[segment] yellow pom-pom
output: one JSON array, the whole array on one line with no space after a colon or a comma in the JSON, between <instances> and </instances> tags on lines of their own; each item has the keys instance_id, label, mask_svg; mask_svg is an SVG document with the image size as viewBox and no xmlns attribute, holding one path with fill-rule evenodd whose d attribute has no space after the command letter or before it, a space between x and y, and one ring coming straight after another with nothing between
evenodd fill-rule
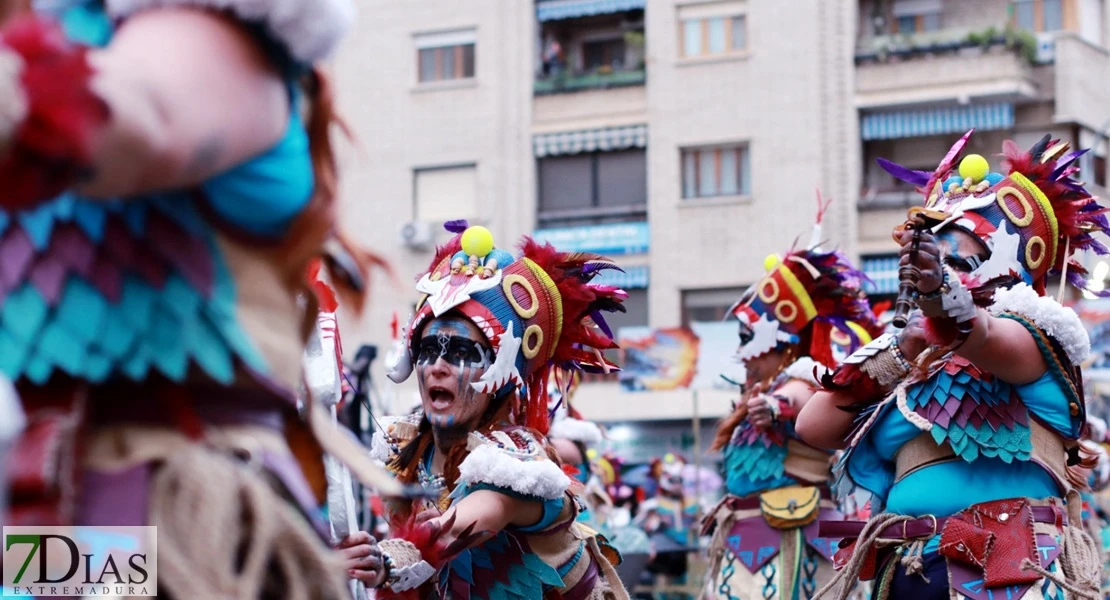
<instances>
[{"instance_id":1,"label":"yellow pom-pom","mask_svg":"<svg viewBox=\"0 0 1110 600\"><path fill-rule=\"evenodd\" d=\"M778 265L781 260L777 254L769 254L765 259L763 264L766 271L770 271Z\"/></svg>"},{"instance_id":2,"label":"yellow pom-pom","mask_svg":"<svg viewBox=\"0 0 1110 600\"><path fill-rule=\"evenodd\" d=\"M461 246L464 252L471 256L483 257L489 254L494 248L494 241L492 233L486 228L481 226L473 226L466 229L461 236Z\"/></svg>"},{"instance_id":3,"label":"yellow pom-pom","mask_svg":"<svg viewBox=\"0 0 1110 600\"><path fill-rule=\"evenodd\" d=\"M970 154L961 160L959 167L959 176L965 179L970 178L974 184L983 180L989 173L990 167L988 162L983 156L976 154Z\"/></svg>"}]
</instances>

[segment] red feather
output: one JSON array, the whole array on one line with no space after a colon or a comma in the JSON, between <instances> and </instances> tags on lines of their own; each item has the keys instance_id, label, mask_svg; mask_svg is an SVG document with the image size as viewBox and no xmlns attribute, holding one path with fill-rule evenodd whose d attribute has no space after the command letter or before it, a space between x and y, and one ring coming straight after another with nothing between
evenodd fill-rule
<instances>
[{"instance_id":1,"label":"red feather","mask_svg":"<svg viewBox=\"0 0 1110 600\"><path fill-rule=\"evenodd\" d=\"M89 88L94 72L87 58L87 49L70 43L58 25L30 16L17 18L5 28L0 36L0 46L6 46L17 53L25 64L20 78L29 112L18 126L11 149L0 161L0 180L5 183L0 205L10 208L27 208L61 193L86 174L91 165L92 135L109 120L109 107Z\"/></svg>"}]
</instances>

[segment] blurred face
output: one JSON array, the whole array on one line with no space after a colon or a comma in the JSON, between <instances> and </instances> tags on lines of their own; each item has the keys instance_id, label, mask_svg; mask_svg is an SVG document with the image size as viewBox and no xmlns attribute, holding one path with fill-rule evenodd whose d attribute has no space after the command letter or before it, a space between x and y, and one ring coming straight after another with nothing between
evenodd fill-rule
<instances>
[{"instance_id":1,"label":"blurred face","mask_svg":"<svg viewBox=\"0 0 1110 600\"><path fill-rule=\"evenodd\" d=\"M944 263L958 272L965 274L971 273L990 257L990 253L980 240L963 229L948 226L936 234L937 244L943 257Z\"/></svg>"},{"instance_id":2,"label":"blurred face","mask_svg":"<svg viewBox=\"0 0 1110 600\"><path fill-rule=\"evenodd\" d=\"M489 406L491 395L477 392L471 384L477 382L493 362L493 352L488 342L475 325L465 318L448 315L431 321L423 330L416 351L416 370L424 412L434 428L440 430L473 430Z\"/></svg>"},{"instance_id":3,"label":"blurred face","mask_svg":"<svg viewBox=\"0 0 1110 600\"><path fill-rule=\"evenodd\" d=\"M777 374L785 359L785 351L773 349L758 356L744 360L747 382L749 386L758 382L767 381ZM739 339L741 347L749 343L755 338L752 329L742 322L740 326Z\"/></svg>"}]
</instances>

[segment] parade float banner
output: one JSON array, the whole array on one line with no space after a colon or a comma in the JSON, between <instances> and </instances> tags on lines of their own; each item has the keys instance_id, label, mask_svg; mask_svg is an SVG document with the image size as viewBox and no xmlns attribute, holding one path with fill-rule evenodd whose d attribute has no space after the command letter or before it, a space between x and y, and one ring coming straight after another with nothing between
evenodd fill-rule
<instances>
[{"instance_id":1,"label":"parade float banner","mask_svg":"<svg viewBox=\"0 0 1110 600\"><path fill-rule=\"evenodd\" d=\"M622 369L620 379L622 389L626 391L663 391L693 389L734 389L730 381L743 381L743 366L735 359L738 342L736 324L728 322L695 323L688 328L673 328L653 329L645 327L629 327L618 330L618 338L623 354Z\"/></svg>"}]
</instances>

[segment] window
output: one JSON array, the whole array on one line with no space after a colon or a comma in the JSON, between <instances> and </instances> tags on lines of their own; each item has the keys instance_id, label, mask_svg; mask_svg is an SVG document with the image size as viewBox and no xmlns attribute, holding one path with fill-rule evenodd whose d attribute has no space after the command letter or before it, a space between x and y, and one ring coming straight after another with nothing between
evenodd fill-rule
<instances>
[{"instance_id":1,"label":"window","mask_svg":"<svg viewBox=\"0 0 1110 600\"><path fill-rule=\"evenodd\" d=\"M646 207L647 197L646 152L642 149L612 152L598 152L540 158L538 166L541 218L558 218L560 213L565 217L604 213L606 209L634 207Z\"/></svg>"},{"instance_id":2,"label":"window","mask_svg":"<svg viewBox=\"0 0 1110 600\"><path fill-rule=\"evenodd\" d=\"M682 170L683 198L699 198L723 196L749 195L751 191L750 186L750 152L747 144L685 149L681 152Z\"/></svg>"},{"instance_id":3,"label":"window","mask_svg":"<svg viewBox=\"0 0 1110 600\"><path fill-rule=\"evenodd\" d=\"M1013 0L1012 15L1014 23L1018 28L1036 32L1045 32L1058 31L1064 29L1063 16L1063 0Z\"/></svg>"},{"instance_id":4,"label":"window","mask_svg":"<svg viewBox=\"0 0 1110 600\"><path fill-rule=\"evenodd\" d=\"M891 8L894 18L892 25L894 33L910 34L921 32L936 31L941 28L941 16L942 4L941 0L896 0Z\"/></svg>"},{"instance_id":5,"label":"window","mask_svg":"<svg viewBox=\"0 0 1110 600\"><path fill-rule=\"evenodd\" d=\"M747 24L742 1L701 5L688 5L679 7L679 24L680 46L683 57L714 56L745 51L747 47Z\"/></svg>"},{"instance_id":6,"label":"window","mask_svg":"<svg viewBox=\"0 0 1110 600\"><path fill-rule=\"evenodd\" d=\"M738 300L746 289L742 287L729 288L708 289L696 290L682 290L682 322L685 327L694 322L719 322L727 316L728 309Z\"/></svg>"},{"instance_id":7,"label":"window","mask_svg":"<svg viewBox=\"0 0 1110 600\"><path fill-rule=\"evenodd\" d=\"M624 64L626 47L623 39L610 39L585 42L583 46L584 69L590 71L600 68L622 69Z\"/></svg>"},{"instance_id":8,"label":"window","mask_svg":"<svg viewBox=\"0 0 1110 600\"><path fill-rule=\"evenodd\" d=\"M418 80L421 83L473 78L475 74L475 44L476 38L474 30L462 30L458 31L416 35L415 42L417 50Z\"/></svg>"},{"instance_id":9,"label":"window","mask_svg":"<svg viewBox=\"0 0 1110 600\"><path fill-rule=\"evenodd\" d=\"M478 215L477 206L477 181L475 164L455 166L415 169L414 174L414 211L416 220L437 223L455 219L473 219Z\"/></svg>"}]
</instances>

